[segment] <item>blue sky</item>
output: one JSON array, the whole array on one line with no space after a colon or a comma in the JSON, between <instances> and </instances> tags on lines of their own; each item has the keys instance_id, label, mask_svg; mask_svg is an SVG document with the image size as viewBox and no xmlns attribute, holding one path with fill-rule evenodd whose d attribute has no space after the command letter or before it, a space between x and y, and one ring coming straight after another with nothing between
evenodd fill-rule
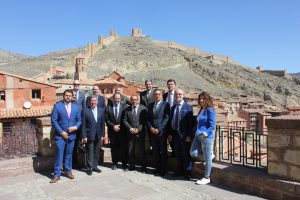
<instances>
[{"instance_id":1,"label":"blue sky","mask_svg":"<svg viewBox=\"0 0 300 200\"><path fill-rule=\"evenodd\" d=\"M182 1L176 0L154 0L148 1L144 0L122 0L116 1L87 0L83 1L75 0L7 0L0 3L0 48L19 53L30 55L41 55L53 51L75 47L84 46L89 42L96 42L98 35L108 35L110 30L115 30L120 36L130 36L132 27L138 27L142 29L144 34L156 40L172 41L189 46L196 47L202 50L219 54L228 55L240 63L251 67L262 66L266 69L287 69L289 73L300 72L300 0L253 0L249 1L235 0L213 0L209 1L197 0L186 0Z\"/></svg>"}]
</instances>

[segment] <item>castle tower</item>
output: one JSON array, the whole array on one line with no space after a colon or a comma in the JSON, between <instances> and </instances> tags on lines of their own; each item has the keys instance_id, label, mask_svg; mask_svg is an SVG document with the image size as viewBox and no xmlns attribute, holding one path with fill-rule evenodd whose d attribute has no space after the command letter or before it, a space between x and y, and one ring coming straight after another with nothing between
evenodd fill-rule
<instances>
[{"instance_id":1,"label":"castle tower","mask_svg":"<svg viewBox=\"0 0 300 200\"><path fill-rule=\"evenodd\" d=\"M139 37L143 36L142 31L141 29L137 28L133 28L132 31L132 35L130 36L135 37Z\"/></svg>"},{"instance_id":2,"label":"castle tower","mask_svg":"<svg viewBox=\"0 0 300 200\"><path fill-rule=\"evenodd\" d=\"M116 32L113 30L110 31L110 36L115 37L117 36Z\"/></svg>"},{"instance_id":3,"label":"castle tower","mask_svg":"<svg viewBox=\"0 0 300 200\"><path fill-rule=\"evenodd\" d=\"M74 80L83 80L87 79L87 72L85 71L84 60L83 56L80 54L74 59L76 59L75 62L75 71Z\"/></svg>"}]
</instances>

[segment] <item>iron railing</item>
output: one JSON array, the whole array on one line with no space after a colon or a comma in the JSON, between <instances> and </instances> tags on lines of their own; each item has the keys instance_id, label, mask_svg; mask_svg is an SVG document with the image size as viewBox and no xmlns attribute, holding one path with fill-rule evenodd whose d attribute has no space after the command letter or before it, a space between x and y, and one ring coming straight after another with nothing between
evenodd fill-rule
<instances>
[{"instance_id":1,"label":"iron railing","mask_svg":"<svg viewBox=\"0 0 300 200\"><path fill-rule=\"evenodd\" d=\"M37 130L36 126L30 125L25 125L21 126L12 126L5 128L3 128L2 138L0 140L0 160L7 159L15 158L16 157L20 157L31 156L37 153L38 149L37 138Z\"/></svg>"},{"instance_id":2,"label":"iron railing","mask_svg":"<svg viewBox=\"0 0 300 200\"><path fill-rule=\"evenodd\" d=\"M234 128L217 126L216 131L215 147L216 155L216 159L218 162L234 164L245 166L260 168L267 168L267 143L268 135L266 131L259 131L247 130L243 128Z\"/></svg>"}]
</instances>

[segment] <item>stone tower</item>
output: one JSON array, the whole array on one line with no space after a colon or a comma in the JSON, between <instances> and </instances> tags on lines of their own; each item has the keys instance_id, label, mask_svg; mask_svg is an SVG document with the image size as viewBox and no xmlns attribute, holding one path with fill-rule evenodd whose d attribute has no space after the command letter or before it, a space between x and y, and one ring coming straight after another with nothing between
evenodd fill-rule
<instances>
[{"instance_id":1,"label":"stone tower","mask_svg":"<svg viewBox=\"0 0 300 200\"><path fill-rule=\"evenodd\" d=\"M83 80L87 79L87 72L85 71L84 60L83 56L80 54L76 57L75 66L75 71L74 80Z\"/></svg>"},{"instance_id":2,"label":"stone tower","mask_svg":"<svg viewBox=\"0 0 300 200\"><path fill-rule=\"evenodd\" d=\"M135 37L139 37L143 36L142 31L140 28L133 28L132 31L132 35L131 36Z\"/></svg>"}]
</instances>

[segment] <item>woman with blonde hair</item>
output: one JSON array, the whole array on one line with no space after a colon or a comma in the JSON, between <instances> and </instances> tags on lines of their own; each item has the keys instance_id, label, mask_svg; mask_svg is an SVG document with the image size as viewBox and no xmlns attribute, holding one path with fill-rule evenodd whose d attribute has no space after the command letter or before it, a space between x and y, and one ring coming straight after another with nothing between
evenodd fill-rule
<instances>
[{"instance_id":1,"label":"woman with blonde hair","mask_svg":"<svg viewBox=\"0 0 300 200\"><path fill-rule=\"evenodd\" d=\"M203 179L197 180L196 184L202 185L210 183L210 176L212 167L213 151L214 136L215 132L216 117L216 113L213 104L213 100L211 96L206 92L201 92L198 97L198 105L200 106L200 110L197 117L197 124L195 136L192 144L191 151L191 157L198 157L201 152L202 152L205 163L205 173Z\"/></svg>"}]
</instances>

